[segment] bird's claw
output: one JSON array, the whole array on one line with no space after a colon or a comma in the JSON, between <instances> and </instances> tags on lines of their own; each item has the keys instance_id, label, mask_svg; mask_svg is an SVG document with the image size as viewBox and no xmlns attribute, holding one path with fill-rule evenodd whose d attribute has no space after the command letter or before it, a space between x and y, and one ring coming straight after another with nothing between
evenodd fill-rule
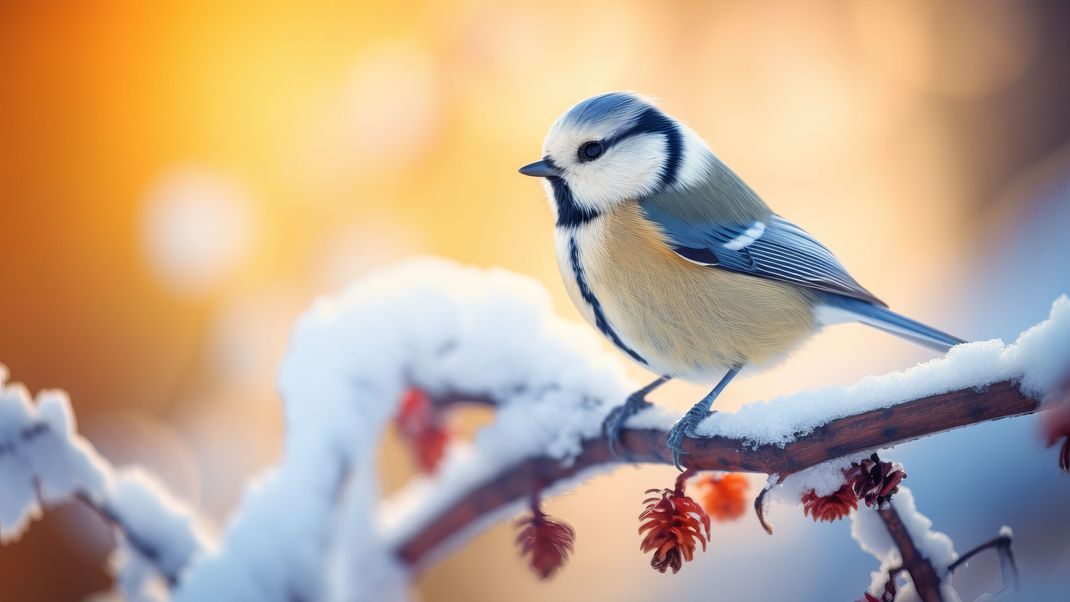
<instances>
[{"instance_id":1,"label":"bird's claw","mask_svg":"<svg viewBox=\"0 0 1070 602\"><path fill-rule=\"evenodd\" d=\"M602 427L603 434L607 440L609 449L613 457L619 459L620 455L618 449L620 438L625 422L632 416L652 404L644 399L644 395L638 393L628 397L626 402L612 409L604 421Z\"/></svg>"},{"instance_id":2,"label":"bird's claw","mask_svg":"<svg viewBox=\"0 0 1070 602\"><path fill-rule=\"evenodd\" d=\"M685 470L681 462L681 456L688 453L682 450L682 444L685 437L694 435L685 431L690 427L684 422L686 421L682 419L674 425L669 432L666 442L667 447L672 451L673 463L676 468L681 471Z\"/></svg>"},{"instance_id":3,"label":"bird's claw","mask_svg":"<svg viewBox=\"0 0 1070 602\"><path fill-rule=\"evenodd\" d=\"M682 449L682 445L685 438L692 438L696 437L695 430L699 423L712 413L693 406L670 430L666 440L666 445L672 451L674 467L683 472L685 469L681 462L681 456L689 453Z\"/></svg>"}]
</instances>

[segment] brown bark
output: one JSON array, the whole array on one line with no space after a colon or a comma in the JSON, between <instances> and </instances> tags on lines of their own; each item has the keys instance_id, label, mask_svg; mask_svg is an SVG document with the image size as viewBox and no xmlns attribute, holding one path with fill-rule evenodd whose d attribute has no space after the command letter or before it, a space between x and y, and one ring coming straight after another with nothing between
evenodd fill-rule
<instances>
[{"instance_id":1,"label":"brown bark","mask_svg":"<svg viewBox=\"0 0 1070 602\"><path fill-rule=\"evenodd\" d=\"M894 506L877 511L884 523L893 541L899 550L902 562L901 569L906 571L910 576L919 597L923 602L944 602L944 598L940 588L941 582L940 576L930 560L918 549Z\"/></svg>"}]
</instances>

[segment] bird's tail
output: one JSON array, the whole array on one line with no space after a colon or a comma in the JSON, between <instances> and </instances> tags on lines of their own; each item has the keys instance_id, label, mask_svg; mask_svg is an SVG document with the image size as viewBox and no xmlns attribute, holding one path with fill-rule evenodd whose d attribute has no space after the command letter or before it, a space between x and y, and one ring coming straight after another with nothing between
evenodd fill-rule
<instances>
[{"instance_id":1,"label":"bird's tail","mask_svg":"<svg viewBox=\"0 0 1070 602\"><path fill-rule=\"evenodd\" d=\"M955 345L966 343L965 341L894 312L885 307L857 299L835 294L823 295L823 304L832 310L846 313L851 320L858 321L916 343L941 351L946 351Z\"/></svg>"}]
</instances>

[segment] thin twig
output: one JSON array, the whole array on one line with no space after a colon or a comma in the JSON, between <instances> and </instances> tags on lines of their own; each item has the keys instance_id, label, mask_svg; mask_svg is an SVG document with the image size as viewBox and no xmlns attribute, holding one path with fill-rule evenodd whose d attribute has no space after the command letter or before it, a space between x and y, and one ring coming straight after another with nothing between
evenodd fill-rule
<instances>
[{"instance_id":1,"label":"thin twig","mask_svg":"<svg viewBox=\"0 0 1070 602\"><path fill-rule=\"evenodd\" d=\"M99 503L83 491L77 491L73 497L95 514L104 522L119 532L140 556L152 563L171 589L177 585L179 576L166 569L160 561L160 552L155 547L140 539L135 532L126 525L117 514L104 504Z\"/></svg>"},{"instance_id":2,"label":"thin twig","mask_svg":"<svg viewBox=\"0 0 1070 602\"><path fill-rule=\"evenodd\" d=\"M944 598L941 589L941 578L933 564L917 547L894 506L876 510L884 523L893 541L899 550L902 563L900 568L909 574L918 595L923 602L943 602Z\"/></svg>"},{"instance_id":3,"label":"thin twig","mask_svg":"<svg viewBox=\"0 0 1070 602\"><path fill-rule=\"evenodd\" d=\"M961 556L948 566L948 573L950 574L967 562L974 556L985 550L995 548L999 556L1000 562L1003 587L996 595L1000 595L1009 589L1014 592L1019 591L1021 586L1019 570L1013 552L1013 537L1008 533L1002 533L996 537L979 545Z\"/></svg>"},{"instance_id":4,"label":"thin twig","mask_svg":"<svg viewBox=\"0 0 1070 602\"><path fill-rule=\"evenodd\" d=\"M894 567L887 570L887 579L879 600L893 602L897 591L896 580L898 574L906 570L902 565ZM864 600L869 600L876 597L867 592Z\"/></svg>"},{"instance_id":5,"label":"thin twig","mask_svg":"<svg viewBox=\"0 0 1070 602\"><path fill-rule=\"evenodd\" d=\"M776 474L771 476L761 491L756 497L754 501L755 512L760 524L767 533L773 535L773 524L767 520L766 513L768 502L766 498L768 493L783 481L785 475Z\"/></svg>"},{"instance_id":6,"label":"thin twig","mask_svg":"<svg viewBox=\"0 0 1070 602\"><path fill-rule=\"evenodd\" d=\"M161 551L151 544L143 540L105 501L96 499L79 483L70 493L70 499L76 500L90 510L104 522L121 534L132 548L143 558L151 563L166 582L171 589L178 584L179 575L167 569L161 562ZM29 445L39 438L50 435L61 438L67 435L56 435L49 422L36 421L16 432L18 445ZM43 492L40 475L34 475L32 481L38 504L43 507L49 505ZM19 450L15 440L0 441L0 456L11 454ZM107 470L113 470L109 464Z\"/></svg>"}]
</instances>

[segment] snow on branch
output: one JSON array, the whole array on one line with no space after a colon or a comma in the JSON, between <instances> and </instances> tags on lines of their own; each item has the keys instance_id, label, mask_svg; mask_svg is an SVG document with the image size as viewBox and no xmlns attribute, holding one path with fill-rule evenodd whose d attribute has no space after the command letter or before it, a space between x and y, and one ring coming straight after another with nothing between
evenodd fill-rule
<instances>
[{"instance_id":1,"label":"snow on branch","mask_svg":"<svg viewBox=\"0 0 1070 602\"><path fill-rule=\"evenodd\" d=\"M85 504L112 526L120 545L112 563L120 590L128 599L137 600L163 598L170 587L177 583L194 557L208 547L209 540L189 511L176 501L150 476L137 469L117 470L98 454L86 440L75 432L75 423L68 397L62 391L41 391L34 401L24 386L7 383L7 369L0 365L0 539L5 544L18 539L32 520L41 514L42 508L73 499Z\"/></svg>"},{"instance_id":2,"label":"snow on branch","mask_svg":"<svg viewBox=\"0 0 1070 602\"><path fill-rule=\"evenodd\" d=\"M626 396L630 386L618 361L586 329L554 317L548 295L535 281L496 270L482 271L435 260L420 260L377 272L335 298L319 300L297 323L279 376L279 387L285 402L285 459L250 490L224 535L218 553L205 558L176 592L179 599L386 599L405 596L411 567L394 553L397 540L509 466L537 456L568 463L582 451L583 441L596 438L609 407ZM437 395L457 391L498 403L494 424L480 432L472 446L452 445L437 477L412 482L399 496L381 504L375 461L382 431L393 419L404 391L412 386ZM507 516L532 490L528 486L494 512L471 523L473 530Z\"/></svg>"},{"instance_id":3,"label":"snow on branch","mask_svg":"<svg viewBox=\"0 0 1070 602\"><path fill-rule=\"evenodd\" d=\"M116 519L167 562L156 562L174 600L403 600L414 574L475 535L531 503L536 525L553 524L537 506L538 497L568 488L616 465L602 437L601 425L608 412L637 387L625 377L619 356L606 350L591 329L554 316L548 295L535 281L502 271L467 268L426 258L376 272L335 297L320 300L296 323L278 380L285 413L284 457L251 484L215 547L189 529L180 555L120 511ZM687 442L685 461L692 469L776 473L774 496L799 502L801 490L827 497L843 484L843 470L874 450L960 426L1033 412L1070 368L1070 299L1058 299L1049 319L1023 334L1015 344L987 341L956 347L948 355L904 371L865 379L847 387L827 387L748 405L734 413L716 413L699 426L700 439ZM422 446L421 465L436 471L414 479L387 499L382 499L376 467L382 433L415 400L414 389L428 401L405 419L405 430ZM621 446L632 461L670 463L664 437L677 416L654 407L630 419ZM462 403L490 404L496 409L494 420L469 443L453 440L443 446L440 429L421 439L420 422ZM84 448L87 484L62 488L65 493L86 491L90 500L107 500L109 488L88 478L104 464ZM0 453L26 430L0 413ZM0 484L15 480L25 461L5 463L0 454ZM8 516L7 489L0 491L0 525ZM562 529L552 533L562 551L568 547ZM540 573L556 569L542 556ZM680 483L666 497L684 497ZM662 557L660 567L680 568ZM63 423L71 423L63 402Z\"/></svg>"},{"instance_id":4,"label":"snow on branch","mask_svg":"<svg viewBox=\"0 0 1070 602\"><path fill-rule=\"evenodd\" d=\"M960 556L955 550L953 542L946 534L932 530L932 521L918 510L912 492L904 486L889 507L869 512L860 512L852 516L852 535L863 550L871 554L881 562L880 569L871 573L871 583L867 592L867 600L882 600L884 595L890 593L896 600L960 600L948 578L954 571L980 552L992 548L998 552L1004 588L997 595L1010 591L1017 592L1020 587L1018 570L1011 547L1013 536L1011 529L1006 526L1001 527L997 536Z\"/></svg>"},{"instance_id":5,"label":"snow on branch","mask_svg":"<svg viewBox=\"0 0 1070 602\"><path fill-rule=\"evenodd\" d=\"M907 571L912 579L894 586L900 597L907 600L919 597L926 600L942 596L949 599L957 599L944 580L957 556L952 540L944 533L932 530L932 521L918 511L910 488L902 487L890 507L870 512L859 512L852 515L852 535L863 550L871 554L881 562L880 568L871 575L872 579L868 593L878 599L886 589L886 584L895 579L898 573Z\"/></svg>"}]
</instances>

